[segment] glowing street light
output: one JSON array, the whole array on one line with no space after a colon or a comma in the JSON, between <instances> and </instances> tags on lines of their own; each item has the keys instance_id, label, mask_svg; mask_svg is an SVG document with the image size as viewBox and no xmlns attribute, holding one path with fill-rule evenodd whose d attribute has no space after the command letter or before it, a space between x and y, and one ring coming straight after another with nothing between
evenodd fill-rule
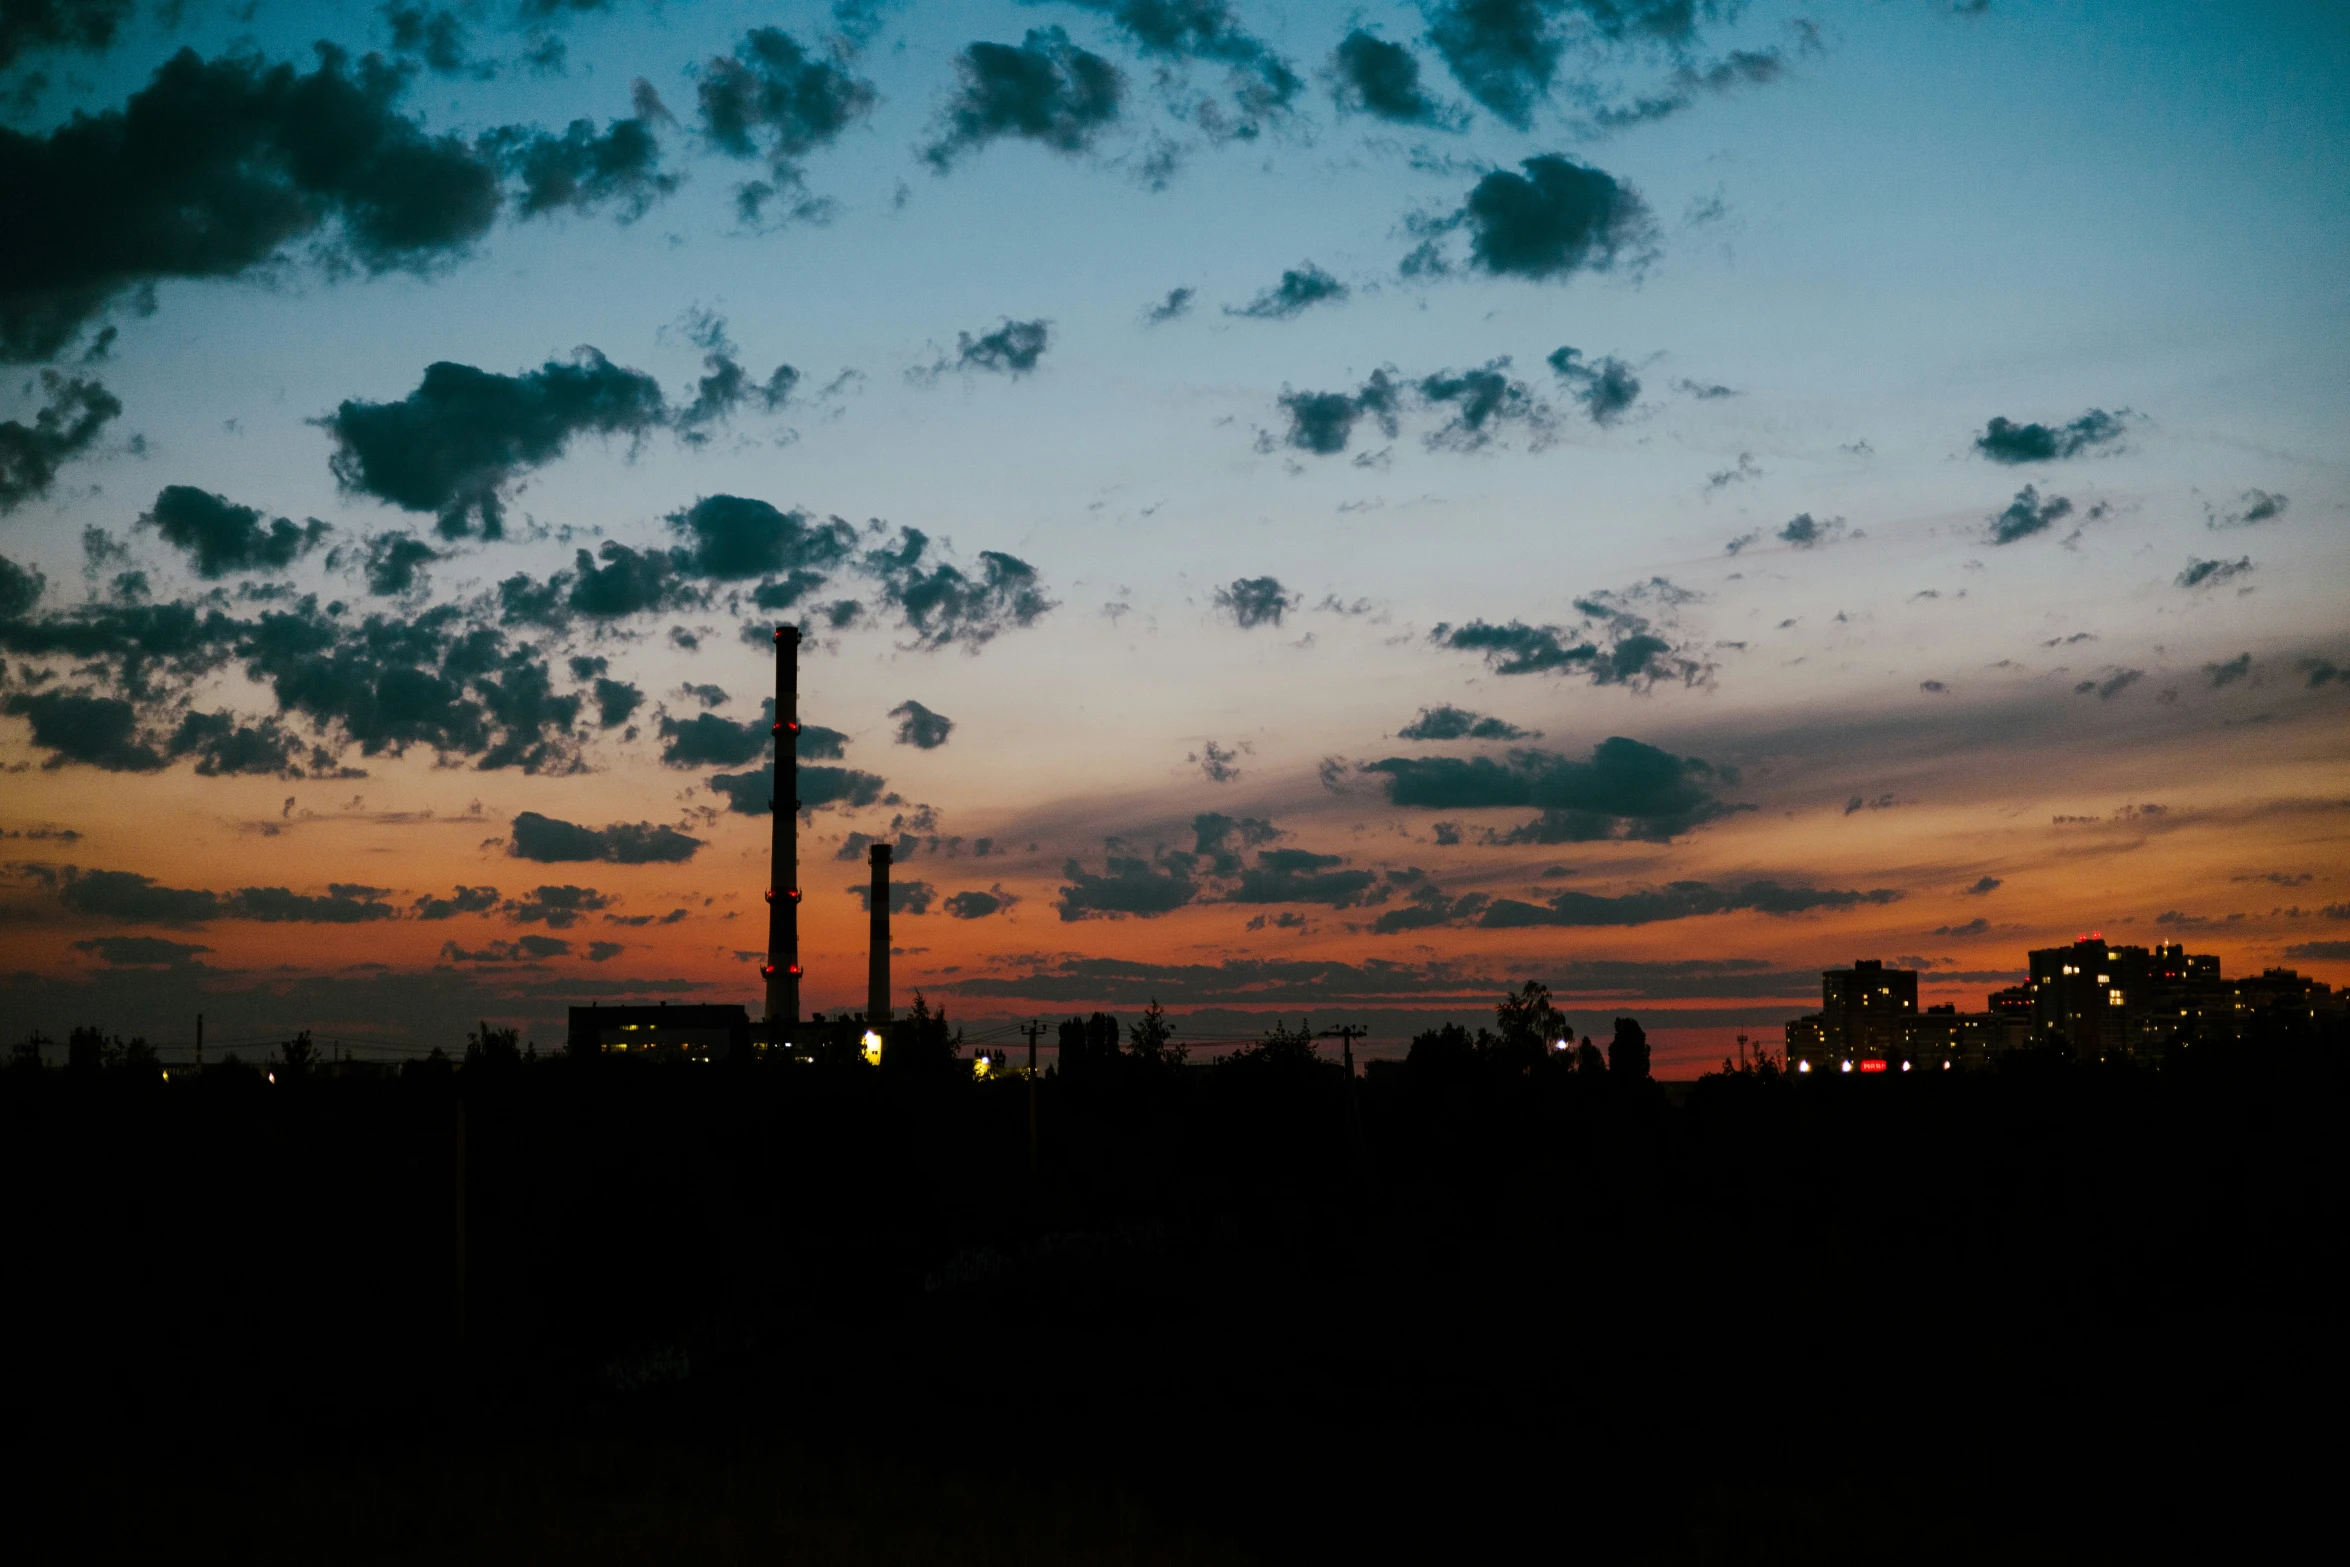
<instances>
[{"instance_id":1,"label":"glowing street light","mask_svg":"<svg viewBox=\"0 0 2350 1567\"><path fill-rule=\"evenodd\" d=\"M876 1030L869 1029L863 1034L861 1042L863 1056L868 1063L877 1067L881 1060L883 1043L881 1035Z\"/></svg>"}]
</instances>

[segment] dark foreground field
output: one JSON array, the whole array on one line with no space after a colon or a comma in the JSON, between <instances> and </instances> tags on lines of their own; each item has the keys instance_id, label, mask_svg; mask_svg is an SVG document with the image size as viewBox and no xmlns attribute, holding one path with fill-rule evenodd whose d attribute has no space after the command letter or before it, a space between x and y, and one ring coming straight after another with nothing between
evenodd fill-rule
<instances>
[{"instance_id":1,"label":"dark foreground field","mask_svg":"<svg viewBox=\"0 0 2350 1567\"><path fill-rule=\"evenodd\" d=\"M549 1062L382 1080L160 1082L111 1072L0 1073L8 1553L11 1559L296 1562L2120 1561L2264 1556L2331 1508L2340 1391L2347 1077L2337 1054L2271 1051L2156 1073L2019 1060L1986 1075L1807 1082L1721 1076L1672 1097L1651 1082L1479 1061L1373 1074L1350 1105L1335 1069L1298 1063L1119 1071L1042 1085L1042 1182L1027 1179L1026 1087L804 1066Z\"/></svg>"}]
</instances>

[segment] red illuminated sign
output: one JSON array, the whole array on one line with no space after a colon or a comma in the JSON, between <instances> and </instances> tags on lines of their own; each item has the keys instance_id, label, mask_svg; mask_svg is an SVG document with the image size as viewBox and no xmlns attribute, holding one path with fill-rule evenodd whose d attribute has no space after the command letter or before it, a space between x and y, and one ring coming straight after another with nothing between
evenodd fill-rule
<instances>
[{"instance_id":1,"label":"red illuminated sign","mask_svg":"<svg viewBox=\"0 0 2350 1567\"><path fill-rule=\"evenodd\" d=\"M1888 1063L1881 1059L1863 1059L1858 1064L1858 1070L1863 1073L1882 1073L1888 1069Z\"/></svg>"}]
</instances>

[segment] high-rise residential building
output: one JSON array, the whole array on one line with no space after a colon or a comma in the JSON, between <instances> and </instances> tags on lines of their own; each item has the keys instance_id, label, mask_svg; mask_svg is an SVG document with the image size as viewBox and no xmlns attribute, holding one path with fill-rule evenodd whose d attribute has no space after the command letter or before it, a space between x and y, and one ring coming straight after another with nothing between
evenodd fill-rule
<instances>
[{"instance_id":1,"label":"high-rise residential building","mask_svg":"<svg viewBox=\"0 0 2350 1567\"><path fill-rule=\"evenodd\" d=\"M1881 960L1863 959L1846 968L1824 970L1822 1017L1828 1051L1841 1060L1889 1060L1900 1056L1906 1021L1918 1013L1918 971L1886 967Z\"/></svg>"}]
</instances>

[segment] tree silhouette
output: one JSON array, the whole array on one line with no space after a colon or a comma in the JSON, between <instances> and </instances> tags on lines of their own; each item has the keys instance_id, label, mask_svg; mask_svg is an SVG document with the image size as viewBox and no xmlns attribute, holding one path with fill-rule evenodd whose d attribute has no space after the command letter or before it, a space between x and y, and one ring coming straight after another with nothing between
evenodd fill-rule
<instances>
[{"instance_id":1,"label":"tree silhouette","mask_svg":"<svg viewBox=\"0 0 2350 1567\"><path fill-rule=\"evenodd\" d=\"M1174 1025L1166 1021L1165 1011L1153 997L1139 1020L1129 1026L1129 1043L1132 1053L1138 1060L1155 1065L1180 1065L1187 1057L1187 1047L1173 1042Z\"/></svg>"},{"instance_id":2,"label":"tree silhouette","mask_svg":"<svg viewBox=\"0 0 2350 1567\"><path fill-rule=\"evenodd\" d=\"M469 1069L476 1068L498 1069L518 1066L521 1060L518 1028L492 1026L485 1019L468 1035L463 1064Z\"/></svg>"},{"instance_id":3,"label":"tree silhouette","mask_svg":"<svg viewBox=\"0 0 2350 1567\"><path fill-rule=\"evenodd\" d=\"M1614 1020L1615 1033L1608 1050L1609 1068L1611 1074L1629 1081L1647 1079L1649 1075L1649 1049L1643 1028L1635 1018L1619 1017Z\"/></svg>"},{"instance_id":4,"label":"tree silhouette","mask_svg":"<svg viewBox=\"0 0 2350 1567\"><path fill-rule=\"evenodd\" d=\"M1516 994L1507 995L1495 1006L1502 1058L1511 1068L1524 1068L1548 1055L1555 1040L1570 1032L1563 1014L1551 1003L1548 988L1533 980L1526 980Z\"/></svg>"},{"instance_id":5,"label":"tree silhouette","mask_svg":"<svg viewBox=\"0 0 2350 1567\"><path fill-rule=\"evenodd\" d=\"M283 1042L278 1047L280 1059L279 1070L291 1077L299 1078L306 1075L316 1063L316 1049L309 1029L303 1029L294 1038Z\"/></svg>"}]
</instances>

